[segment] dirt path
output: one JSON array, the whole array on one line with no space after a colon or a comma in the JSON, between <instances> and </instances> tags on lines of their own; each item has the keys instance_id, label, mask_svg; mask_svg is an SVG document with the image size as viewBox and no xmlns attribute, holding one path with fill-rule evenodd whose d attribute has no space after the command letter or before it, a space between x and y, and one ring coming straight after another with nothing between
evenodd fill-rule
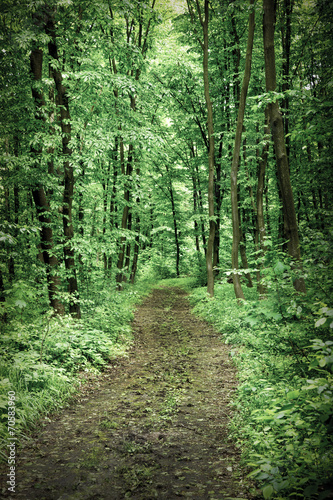
<instances>
[{"instance_id":1,"label":"dirt path","mask_svg":"<svg viewBox=\"0 0 333 500\"><path fill-rule=\"evenodd\" d=\"M160 499L171 500L181 498L218 500L234 498L253 498L248 492L238 464L239 455L228 438L227 428L230 417L229 401L231 393L235 390L235 370L228 356L228 350L211 327L191 314L186 293L178 288L154 289L137 311L133 325L135 344L127 359L120 360L110 366L103 379L90 394L85 394L53 421L42 428L31 445L20 450L17 468L17 491L11 498L29 500L45 499L50 500L103 500L134 499L141 500Z\"/></svg>"}]
</instances>

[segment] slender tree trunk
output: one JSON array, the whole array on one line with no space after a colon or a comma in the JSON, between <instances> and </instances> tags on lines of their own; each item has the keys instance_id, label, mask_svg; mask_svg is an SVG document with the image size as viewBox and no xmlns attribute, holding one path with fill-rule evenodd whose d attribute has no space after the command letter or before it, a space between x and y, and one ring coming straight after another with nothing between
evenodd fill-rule
<instances>
[{"instance_id":1,"label":"slender tree trunk","mask_svg":"<svg viewBox=\"0 0 333 500\"><path fill-rule=\"evenodd\" d=\"M125 272L125 274L123 278L123 281L127 281L127 278L130 266L131 248L131 243L129 242L128 241L126 247L125 262L124 266ZM130 210L128 217L128 222L127 227L128 231L131 231L132 229L132 213Z\"/></svg>"},{"instance_id":2,"label":"slender tree trunk","mask_svg":"<svg viewBox=\"0 0 333 500\"><path fill-rule=\"evenodd\" d=\"M196 8L203 32L203 42L199 40L203 53L203 69L204 91L206 104L207 114L208 144L208 166L209 170L208 179L208 202L209 224L209 234L206 253L207 287L207 292L212 298L214 295L214 283L213 262L214 246L215 232L214 209L214 138L213 115L212 105L210 97L209 86L208 61L209 57L209 36L208 32L209 22L209 0L204 0L204 18L202 15L200 4L198 0L196 0ZM188 0L188 5L189 13L193 22L193 11Z\"/></svg>"},{"instance_id":3,"label":"slender tree trunk","mask_svg":"<svg viewBox=\"0 0 333 500\"><path fill-rule=\"evenodd\" d=\"M172 183L169 189L169 190L172 207L172 211L174 228L175 241L176 249L176 274L178 278L180 275L179 264L180 266L180 251L179 236L177 220L176 215L175 205L173 192Z\"/></svg>"},{"instance_id":4,"label":"slender tree trunk","mask_svg":"<svg viewBox=\"0 0 333 500\"><path fill-rule=\"evenodd\" d=\"M133 169L133 146L129 144L128 158L126 170L126 177L124 193L124 198L125 204L123 209L121 227L124 232L128 229L128 224L130 209L131 185L131 180ZM116 281L118 290L122 290L122 282L126 281L126 275L123 270L126 250L126 237L122 235L120 242L120 248L118 256ZM121 148L121 158L123 155L121 146ZM121 160L121 161L123 165L123 160ZM122 171L125 169L122 167Z\"/></svg>"},{"instance_id":5,"label":"slender tree trunk","mask_svg":"<svg viewBox=\"0 0 333 500\"><path fill-rule=\"evenodd\" d=\"M103 191L103 226L102 230L103 236L103 240L105 240L106 230L107 221L108 201L109 184L110 172L110 161L107 168L106 178L104 178L102 183ZM108 260L106 252L104 250L103 255L104 267L104 271L106 272L108 268ZM103 241L103 246L105 243L105 241Z\"/></svg>"},{"instance_id":6,"label":"slender tree trunk","mask_svg":"<svg viewBox=\"0 0 333 500\"><path fill-rule=\"evenodd\" d=\"M203 52L203 72L204 90L207 114L208 144L208 166L209 170L208 179L208 202L209 224L209 233L206 251L207 292L212 298L214 295L214 277L213 266L214 244L215 235L214 206L214 156L215 152L214 141L213 112L209 89L209 75L208 71L209 49L209 35L208 31L209 23L209 0L204 0L204 18L202 14L199 0L195 0L196 8L199 20L201 24L203 33L203 42L198 38ZM187 0L188 9L193 23L194 21L194 15L190 0Z\"/></svg>"},{"instance_id":7,"label":"slender tree trunk","mask_svg":"<svg viewBox=\"0 0 333 500\"><path fill-rule=\"evenodd\" d=\"M77 318L81 317L74 253L72 242L74 234L72 219L72 209L74 189L74 174L73 167L70 161L72 151L69 145L71 138L71 119L69 109L69 104L67 90L63 83L62 73L59 68L60 59L59 58L56 37L56 30L53 15L49 14L45 30L47 35L51 38L48 44L49 55L54 61L54 65L51 64L51 73L54 80L57 97L56 102L59 108L59 117L62 134L62 152L64 156L64 183L63 206L63 228L65 241L64 244L64 255L65 267L68 273L68 289L70 296L70 313Z\"/></svg>"},{"instance_id":8,"label":"slender tree trunk","mask_svg":"<svg viewBox=\"0 0 333 500\"><path fill-rule=\"evenodd\" d=\"M242 264L242 266L245 271L244 275L247 281L247 286L252 289L253 285L252 278L250 273L248 270L248 264L246 252L246 238L244 234L242 229L240 208L239 207L240 233L240 253ZM254 201L253 191L248 170L247 162L246 141L246 137L244 137L243 142L243 159L245 171L247 177L248 183L248 187L252 210L250 214L249 218L253 217L256 213L256 207ZM243 207L243 220L245 224L246 218L246 212ZM243 131L245 132L245 127L243 127Z\"/></svg>"},{"instance_id":9,"label":"slender tree trunk","mask_svg":"<svg viewBox=\"0 0 333 500\"><path fill-rule=\"evenodd\" d=\"M57 273L58 261L56 257L53 253L53 231L51 226L50 207L43 186L40 185L32 190L32 194L41 228L40 236L41 238L41 248L43 257L43 261L46 267L46 273L50 306L54 309L55 313L60 314L64 314L64 307L57 297L60 284L60 280ZM39 49L33 49L30 56L30 61L31 69L34 81L38 82L42 79L43 52ZM32 87L32 93L36 107L36 118L45 121L41 112L41 107L45 105L43 94L36 87ZM40 156L42 151L33 150L36 157Z\"/></svg>"},{"instance_id":10,"label":"slender tree trunk","mask_svg":"<svg viewBox=\"0 0 333 500\"><path fill-rule=\"evenodd\" d=\"M214 273L216 276L219 272L219 268L218 270L220 260L219 258L220 236L220 214L224 191L223 192L221 184L222 164L223 136L221 133L218 154L218 160L216 164L216 180L214 183L215 194L216 214L215 234L214 241L214 250L213 263Z\"/></svg>"},{"instance_id":11,"label":"slender tree trunk","mask_svg":"<svg viewBox=\"0 0 333 500\"><path fill-rule=\"evenodd\" d=\"M287 241L288 253L297 263L297 267L301 270L301 258L297 222L293 194L290 180L289 167L284 135L283 122L278 103L274 102L268 105L268 109L273 141L277 164L277 169L283 208L284 231ZM264 41L265 65L266 91L276 91L276 73L275 62L274 39L274 31L275 15L274 0L263 0L264 10L263 29ZM294 286L297 291L306 292L304 278L297 278L294 283Z\"/></svg>"},{"instance_id":12,"label":"slender tree trunk","mask_svg":"<svg viewBox=\"0 0 333 500\"><path fill-rule=\"evenodd\" d=\"M257 223L256 221L257 233L256 240L257 250L261 249L261 260L267 251L266 242L266 233L264 213L264 199L265 179L265 175L268 156L269 144L268 136L269 132L268 115L267 107L265 113L266 116L264 133L265 141L261 155L259 154L259 150L257 150L258 166L258 175L256 199L257 215ZM267 292L261 281L260 270L257 272L257 287L259 294L263 296ZM259 270L261 266L259 265Z\"/></svg>"},{"instance_id":13,"label":"slender tree trunk","mask_svg":"<svg viewBox=\"0 0 333 500\"><path fill-rule=\"evenodd\" d=\"M286 146L288 160L290 155L290 148L289 125L289 98L286 94L286 92L290 87L290 61L291 39L291 17L293 9L294 0L284 0L284 6L285 24L282 28L282 37L283 59L282 67L283 79L282 90L284 94L282 103L282 107L284 110L284 127Z\"/></svg>"},{"instance_id":14,"label":"slender tree trunk","mask_svg":"<svg viewBox=\"0 0 333 500\"><path fill-rule=\"evenodd\" d=\"M232 256L233 281L235 293L237 299L243 299L245 298L243 293L238 272L238 257L240 238L240 225L238 205L237 186L237 177L239 166L239 162L245 107L247 93L251 72L252 54L255 23L255 12L253 6L255 0L250 0L251 11L249 17L249 27L244 75L241 92L238 113L235 141L231 171L231 196L232 218L233 233Z\"/></svg>"},{"instance_id":15,"label":"slender tree trunk","mask_svg":"<svg viewBox=\"0 0 333 500\"><path fill-rule=\"evenodd\" d=\"M207 249L206 234L204 221L203 218L203 212L204 214L203 207L203 201L202 196L201 185L199 176L199 172L198 165L196 165L197 182L198 192L197 190L198 196L198 204L200 216L201 228L201 237L205 255L206 257Z\"/></svg>"},{"instance_id":16,"label":"slender tree trunk","mask_svg":"<svg viewBox=\"0 0 333 500\"><path fill-rule=\"evenodd\" d=\"M267 249L265 244L266 234L264 214L264 200L265 176L268 154L269 146L268 135L269 131L268 116L268 111L266 108L266 120L264 133L265 135L265 143L261 155L258 159L258 177L256 198L257 212L258 238L259 244L261 249L263 253L266 253Z\"/></svg>"},{"instance_id":17,"label":"slender tree trunk","mask_svg":"<svg viewBox=\"0 0 333 500\"><path fill-rule=\"evenodd\" d=\"M135 223L136 227L135 229L137 234L136 233L135 241L131 271L130 280L131 284L134 284L136 274L137 270L139 253L140 247L139 243L140 239L139 237L140 229L140 218L137 214ZM139 198L137 199L137 206L140 202Z\"/></svg>"},{"instance_id":18,"label":"slender tree trunk","mask_svg":"<svg viewBox=\"0 0 333 500\"><path fill-rule=\"evenodd\" d=\"M252 279L250 274L248 270L248 263L246 253L246 244L245 237L242 230L241 225L241 218L239 213L239 218L240 224L239 228L240 239L240 243L239 247L242 265L242 266L244 270L244 277L246 278L248 287L251 288L253 287Z\"/></svg>"},{"instance_id":19,"label":"slender tree trunk","mask_svg":"<svg viewBox=\"0 0 333 500\"><path fill-rule=\"evenodd\" d=\"M197 200L198 196L196 184L195 174L193 173L192 173L193 193L193 206L194 218L194 229L195 243L196 251L200 253L199 233L199 226L196 217L198 204Z\"/></svg>"}]
</instances>

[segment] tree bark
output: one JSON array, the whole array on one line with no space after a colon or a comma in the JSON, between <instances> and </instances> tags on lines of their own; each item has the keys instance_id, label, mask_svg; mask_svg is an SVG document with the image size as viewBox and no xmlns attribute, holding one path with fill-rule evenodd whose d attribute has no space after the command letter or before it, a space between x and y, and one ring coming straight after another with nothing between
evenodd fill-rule
<instances>
[{"instance_id":1,"label":"tree bark","mask_svg":"<svg viewBox=\"0 0 333 500\"><path fill-rule=\"evenodd\" d=\"M137 234L136 234L134 247L133 256L130 279L131 284L134 284L137 270L138 261L140 246L139 236L140 228L140 218L138 214L136 217L136 222L135 220L136 227L135 229ZM137 199L137 206L140 202L139 198Z\"/></svg>"},{"instance_id":2,"label":"tree bark","mask_svg":"<svg viewBox=\"0 0 333 500\"><path fill-rule=\"evenodd\" d=\"M243 126L246 99L251 72L252 54L254 34L255 24L255 14L253 6L255 0L250 0L251 11L249 17L249 27L244 75L241 92L238 113L234 148L231 171L231 197L232 219L233 233L232 256L233 281L235 294L237 299L243 299L245 298L243 293L238 272L238 256L240 240L240 225L238 205L237 180L237 176L239 167L239 161L241 145L241 141Z\"/></svg>"},{"instance_id":3,"label":"tree bark","mask_svg":"<svg viewBox=\"0 0 333 500\"><path fill-rule=\"evenodd\" d=\"M172 210L173 222L174 227L174 231L176 250L176 274L178 278L180 275L179 265L180 263L180 253L179 234L177 221L174 197L172 182L172 178L169 174L169 170L167 165L166 164L166 169L169 179L169 191Z\"/></svg>"},{"instance_id":4,"label":"tree bark","mask_svg":"<svg viewBox=\"0 0 333 500\"><path fill-rule=\"evenodd\" d=\"M196 250L199 254L200 250L199 235L199 228L196 216L197 212L197 208L198 204L197 200L198 196L196 184L196 181L194 172L192 172L193 193L193 202L194 222L194 228L195 244Z\"/></svg>"},{"instance_id":5,"label":"tree bark","mask_svg":"<svg viewBox=\"0 0 333 500\"><path fill-rule=\"evenodd\" d=\"M258 260L264 256L267 250L266 243L266 233L264 213L264 200L265 178L266 168L268 156L269 144L269 135L268 112L266 107L265 114L265 121L264 136L265 142L261 154L259 153L259 149L257 149L258 166L258 174L256 198L256 211L257 217L256 226L257 230L256 239L256 249L261 250L259 259ZM258 265L259 269L257 272L257 290L262 297L266 292L266 287L262 284L260 272L261 264Z\"/></svg>"},{"instance_id":6,"label":"tree bark","mask_svg":"<svg viewBox=\"0 0 333 500\"><path fill-rule=\"evenodd\" d=\"M53 13L49 13L47 19L45 30L46 34L51 38L48 44L49 55L54 61L54 65L51 64L51 75L54 81L57 94L56 98L56 102L59 108L59 118L62 135L62 152L64 156L64 183L63 206L63 228L65 241L64 244L64 253L65 267L68 273L68 289L70 296L70 313L77 318L81 317L74 253L72 242L74 231L72 221L72 209L74 189L74 176L73 167L70 161L72 151L69 145L71 138L71 119L69 109L67 90L63 83L62 72L58 69L60 62L57 45L56 34L56 30Z\"/></svg>"},{"instance_id":7,"label":"tree bark","mask_svg":"<svg viewBox=\"0 0 333 500\"><path fill-rule=\"evenodd\" d=\"M290 178L288 160L285 141L282 116L280 112L278 103L276 101L268 104L269 118L277 165L277 170L278 178L282 200L283 211L284 231L287 242L287 247L289 255L294 259L299 270L301 269L301 259L298 230L293 194ZM266 89L267 92L272 92L276 90L276 72L275 61L274 38L274 31L275 15L274 0L264 0L263 36L264 40L265 67ZM297 291L306 292L304 278L297 278L294 282L294 286Z\"/></svg>"},{"instance_id":8,"label":"tree bark","mask_svg":"<svg viewBox=\"0 0 333 500\"><path fill-rule=\"evenodd\" d=\"M126 171L126 177L124 193L124 198L125 204L123 209L121 227L122 230L125 231L129 228L130 200L132 190L131 189L131 181L133 169L133 147L130 143L129 147L127 164ZM120 248L118 256L116 281L118 290L122 290L122 286L121 283L126 281L126 275L123 271L126 248L126 238L123 234L120 241ZM124 173L124 167L122 167L122 173ZM121 151L121 157L123 154Z\"/></svg>"},{"instance_id":9,"label":"tree bark","mask_svg":"<svg viewBox=\"0 0 333 500\"><path fill-rule=\"evenodd\" d=\"M198 17L202 27L203 33L203 42L199 40L203 53L203 69L204 91L206 104L207 114L208 144L208 202L209 224L209 233L206 254L207 288L207 292L212 298L214 295L214 283L213 262L214 246L215 232L214 209L214 138L213 115L212 105L210 97L209 86L208 60L209 56L209 38L208 34L209 20L209 0L204 0L204 18L202 15L199 0L196 0L196 6ZM193 23L194 20L193 15L193 11L188 0L187 0L188 8Z\"/></svg>"},{"instance_id":10,"label":"tree bark","mask_svg":"<svg viewBox=\"0 0 333 500\"><path fill-rule=\"evenodd\" d=\"M282 91L284 95L282 103L282 107L284 110L284 127L286 146L287 156L289 160L290 154L290 148L289 125L289 98L286 94L290 87L290 62L291 40L291 18L294 4L294 0L284 0L284 6L285 26L281 27L282 33L282 39L283 59L282 68L283 78Z\"/></svg>"},{"instance_id":11,"label":"tree bark","mask_svg":"<svg viewBox=\"0 0 333 500\"><path fill-rule=\"evenodd\" d=\"M60 280L57 272L58 262L57 257L52 253L53 245L53 231L51 226L50 207L46 197L45 190L41 184L32 190L33 199L36 207L38 219L41 225L40 238L41 236L41 246L43 261L46 267L46 273L50 306L53 308L56 314L64 315L64 307L57 297L60 284ZM30 65L34 81L38 82L42 79L43 53L41 49L34 48L31 53L30 58ZM33 86L32 93L35 102L36 110L36 118L40 120L45 121L41 112L41 107L45 105L44 96L37 88ZM38 157L42 151L38 151L33 149L33 153Z\"/></svg>"}]
</instances>

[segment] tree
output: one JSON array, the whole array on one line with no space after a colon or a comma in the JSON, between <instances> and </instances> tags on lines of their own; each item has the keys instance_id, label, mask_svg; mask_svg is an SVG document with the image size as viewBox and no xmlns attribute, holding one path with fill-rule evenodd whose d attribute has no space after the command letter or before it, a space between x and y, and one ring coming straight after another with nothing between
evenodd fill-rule
<instances>
[{"instance_id":1,"label":"tree","mask_svg":"<svg viewBox=\"0 0 333 500\"><path fill-rule=\"evenodd\" d=\"M40 184L33 189L32 193L41 227L40 233L42 254L43 261L45 265L48 287L48 291L50 304L56 313L60 314L64 314L64 307L57 296L59 292L60 279L57 272L58 268L58 259L54 253L53 232L51 224L50 206L46 196L45 188ZM32 93L36 107L36 119L45 122L45 110L42 109L45 107L45 100L40 88L43 66L43 51L36 47L31 51L30 62L34 83L32 87ZM32 147L32 151L34 155L37 169L39 164L42 151L38 151Z\"/></svg>"},{"instance_id":2,"label":"tree","mask_svg":"<svg viewBox=\"0 0 333 500\"><path fill-rule=\"evenodd\" d=\"M284 230L287 241L288 253L296 262L299 268L301 267L301 258L297 221L292 188L290 178L288 159L285 142L282 117L276 97L268 105L268 114L274 146L275 156L276 156L278 177L283 206L283 210ZM274 37L275 8L274 0L264 0L263 34L264 39L266 91L274 93L276 90L276 71L275 60ZM297 291L305 292L305 284L303 278L299 277L294 281L294 286Z\"/></svg>"},{"instance_id":3,"label":"tree","mask_svg":"<svg viewBox=\"0 0 333 500\"><path fill-rule=\"evenodd\" d=\"M240 276L238 272L238 255L240 239L240 223L238 203L238 191L237 176L239 165L239 161L245 109L246 99L249 83L251 71L252 53L254 33L255 23L255 13L252 7L249 17L249 23L248 38L246 56L245 68L239 104L236 132L231 171L231 197L232 219L233 234L232 257L233 281L235 293L237 299L245 299L240 282ZM250 7L251 5L253 8L254 0L250 0Z\"/></svg>"},{"instance_id":4,"label":"tree","mask_svg":"<svg viewBox=\"0 0 333 500\"><path fill-rule=\"evenodd\" d=\"M209 70L208 66L209 52L209 35L208 31L209 23L209 0L204 0L204 18L200 5L199 0L196 0L196 7L199 20L202 27L203 37L203 42L199 37L199 42L203 52L203 71L204 91L206 104L207 114L208 146L208 202L209 224L209 233L207 245L206 256L207 282L207 292L210 296L214 297L214 278L213 265L214 243L215 235L214 204L214 158L215 152L214 135L213 112L209 89ZM189 0L187 0L188 7L192 22L194 22L194 12Z\"/></svg>"}]
</instances>

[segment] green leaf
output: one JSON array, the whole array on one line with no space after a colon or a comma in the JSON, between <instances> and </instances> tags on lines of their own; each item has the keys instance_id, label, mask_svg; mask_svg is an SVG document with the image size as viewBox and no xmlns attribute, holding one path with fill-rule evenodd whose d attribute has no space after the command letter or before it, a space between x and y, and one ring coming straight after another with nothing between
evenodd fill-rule
<instances>
[{"instance_id":1,"label":"green leaf","mask_svg":"<svg viewBox=\"0 0 333 500\"><path fill-rule=\"evenodd\" d=\"M299 390L293 390L295 391L291 391L287 393L287 398L288 400L295 399L299 396L300 392Z\"/></svg>"},{"instance_id":2,"label":"green leaf","mask_svg":"<svg viewBox=\"0 0 333 500\"><path fill-rule=\"evenodd\" d=\"M15 305L19 307L20 309L24 309L26 307L27 303L24 301L19 299L15 301Z\"/></svg>"},{"instance_id":3,"label":"green leaf","mask_svg":"<svg viewBox=\"0 0 333 500\"><path fill-rule=\"evenodd\" d=\"M286 268L286 266L280 261L278 261L274 267L274 270L275 274L282 274Z\"/></svg>"},{"instance_id":4,"label":"green leaf","mask_svg":"<svg viewBox=\"0 0 333 500\"><path fill-rule=\"evenodd\" d=\"M316 321L315 326L316 327L318 327L322 325L326 322L327 318L325 318L323 317Z\"/></svg>"},{"instance_id":5,"label":"green leaf","mask_svg":"<svg viewBox=\"0 0 333 500\"><path fill-rule=\"evenodd\" d=\"M307 498L309 498L317 493L318 489L318 486L316 485L309 485L304 491L304 496Z\"/></svg>"},{"instance_id":6,"label":"green leaf","mask_svg":"<svg viewBox=\"0 0 333 500\"><path fill-rule=\"evenodd\" d=\"M267 499L271 498L274 492L273 486L272 485L268 485L264 487L262 491L263 493L264 498Z\"/></svg>"}]
</instances>

